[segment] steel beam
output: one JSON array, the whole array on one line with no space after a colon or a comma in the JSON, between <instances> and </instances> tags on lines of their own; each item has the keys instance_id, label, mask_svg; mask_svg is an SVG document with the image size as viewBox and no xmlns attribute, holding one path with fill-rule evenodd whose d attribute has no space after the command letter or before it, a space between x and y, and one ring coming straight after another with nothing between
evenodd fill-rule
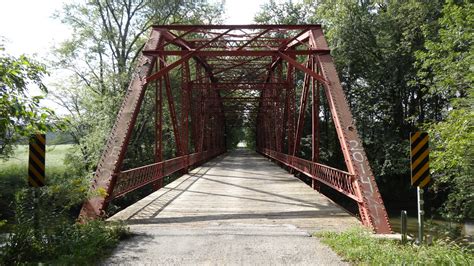
<instances>
[{"instance_id":1,"label":"steel beam","mask_svg":"<svg viewBox=\"0 0 474 266\"><path fill-rule=\"evenodd\" d=\"M301 137L303 132L305 115L306 108L309 91L310 76L309 75L305 73L304 78L303 87L300 100L300 108L297 123L295 141L292 152L292 155L295 156L299 152L300 146ZM311 67L312 63L311 60L308 60L307 65L307 67Z\"/></svg>"},{"instance_id":2,"label":"steel beam","mask_svg":"<svg viewBox=\"0 0 474 266\"><path fill-rule=\"evenodd\" d=\"M163 139L162 135L163 131L163 81L160 77L160 79L156 80L155 85L155 140L155 163L159 163L159 162L163 161ZM156 170L156 179L158 179L153 185L154 189L157 190L161 188L163 184L162 179L159 179L159 176L162 174L161 169ZM159 66L158 62L155 63L157 70Z\"/></svg>"},{"instance_id":3,"label":"steel beam","mask_svg":"<svg viewBox=\"0 0 474 266\"><path fill-rule=\"evenodd\" d=\"M168 106L170 114L173 131L173 134L175 138L175 142L177 147L177 156L181 156L184 155L184 148L182 144L182 140L180 132L180 128L178 124L178 119L174 102L174 98L172 94L171 83L168 71L164 73L165 86L165 90L167 97L168 102ZM164 62L159 62L161 63L161 67L164 67Z\"/></svg>"},{"instance_id":4,"label":"steel beam","mask_svg":"<svg viewBox=\"0 0 474 266\"><path fill-rule=\"evenodd\" d=\"M320 96L320 82L315 79L311 76L312 82L312 106L311 110L312 114L312 162L319 162L320 147L319 146L320 141L319 122L319 114L320 106L319 108ZM313 59L312 65L313 69L317 66ZM319 67L316 72L319 74Z\"/></svg>"},{"instance_id":5,"label":"steel beam","mask_svg":"<svg viewBox=\"0 0 474 266\"><path fill-rule=\"evenodd\" d=\"M188 52L184 55L178 60L169 65L168 65L159 71L146 78L146 83L150 82L168 73L173 69L188 60L193 56L200 50L204 48L214 41L220 38L230 31L231 30L227 30L199 47Z\"/></svg>"},{"instance_id":6,"label":"steel beam","mask_svg":"<svg viewBox=\"0 0 474 266\"><path fill-rule=\"evenodd\" d=\"M230 30L252 29L250 30L257 29L284 30L301 30L310 28L311 29L315 29L322 28L320 24L293 25L284 24L278 25L270 25L266 24L266 25L262 24L262 25L258 24L250 25L239 25L234 25L155 25L151 26L155 29L172 30L186 31L194 29L207 30L227 30L232 29Z\"/></svg>"},{"instance_id":7,"label":"steel beam","mask_svg":"<svg viewBox=\"0 0 474 266\"><path fill-rule=\"evenodd\" d=\"M143 99L146 86L144 80L149 76L153 69L156 59L148 56L141 56L138 62L137 69L129 86L115 123L109 135L106 146L99 161L90 189L93 196L84 203L80 212L80 219L83 220L100 217L104 215L116 182L117 175L121 168L122 164L136 119ZM150 38L145 45L146 49L154 49L159 45L162 37L158 32L152 31Z\"/></svg>"},{"instance_id":8,"label":"steel beam","mask_svg":"<svg viewBox=\"0 0 474 266\"><path fill-rule=\"evenodd\" d=\"M227 47L223 47L219 50L204 50L193 52L193 56L207 57L232 56L259 57L269 57L277 55L278 56L282 52L277 49L259 50L236 50L238 49L230 50L233 48ZM190 52L186 51L174 50L148 50L143 52L146 55L154 56L158 55L175 56L187 56ZM290 56L307 55L326 54L330 51L326 49L314 49L312 50L295 50L285 51L284 54Z\"/></svg>"},{"instance_id":9,"label":"steel beam","mask_svg":"<svg viewBox=\"0 0 474 266\"><path fill-rule=\"evenodd\" d=\"M354 174L357 179L357 189L363 201L359 205L359 209L362 221L366 225L371 227L378 233L391 233L391 229L386 211L366 155L363 146L362 142L359 136L347 102L332 59L331 55L318 55L317 59L325 80L330 81L324 83L327 97L341 147L349 173ZM327 49L328 47L321 29L316 30L312 30L310 35L311 43L313 47Z\"/></svg>"}]
</instances>

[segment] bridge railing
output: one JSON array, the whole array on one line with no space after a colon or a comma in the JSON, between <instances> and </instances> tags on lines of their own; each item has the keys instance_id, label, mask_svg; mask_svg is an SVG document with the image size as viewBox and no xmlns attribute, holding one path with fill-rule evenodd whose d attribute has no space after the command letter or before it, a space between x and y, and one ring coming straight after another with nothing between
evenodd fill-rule
<instances>
[{"instance_id":1,"label":"bridge railing","mask_svg":"<svg viewBox=\"0 0 474 266\"><path fill-rule=\"evenodd\" d=\"M117 175L117 180L110 200L111 200L124 195L136 189L160 180L165 177L184 169L211 159L223 153L225 151L217 150L210 150L178 157L160 162L128 170L122 171Z\"/></svg>"},{"instance_id":2,"label":"bridge railing","mask_svg":"<svg viewBox=\"0 0 474 266\"><path fill-rule=\"evenodd\" d=\"M321 164L317 163L294 156L268 149L262 148L257 151L266 156L300 172L334 189L358 202L361 202L361 198L357 195L356 190L355 176L347 172Z\"/></svg>"}]
</instances>

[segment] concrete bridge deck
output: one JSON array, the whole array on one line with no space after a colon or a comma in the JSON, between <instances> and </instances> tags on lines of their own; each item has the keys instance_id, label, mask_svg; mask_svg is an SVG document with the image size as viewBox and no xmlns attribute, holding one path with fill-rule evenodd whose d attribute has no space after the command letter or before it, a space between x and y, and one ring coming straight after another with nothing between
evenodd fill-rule
<instances>
[{"instance_id":1,"label":"concrete bridge deck","mask_svg":"<svg viewBox=\"0 0 474 266\"><path fill-rule=\"evenodd\" d=\"M359 224L357 220L331 201L298 179L264 157L254 152L240 150L225 154L195 169L163 188L113 216L109 220L124 220L138 236L122 243L106 263L133 263L137 262L157 264L322 264L341 264L340 259L314 237L309 237L314 232L322 230L340 231Z\"/></svg>"}]
</instances>

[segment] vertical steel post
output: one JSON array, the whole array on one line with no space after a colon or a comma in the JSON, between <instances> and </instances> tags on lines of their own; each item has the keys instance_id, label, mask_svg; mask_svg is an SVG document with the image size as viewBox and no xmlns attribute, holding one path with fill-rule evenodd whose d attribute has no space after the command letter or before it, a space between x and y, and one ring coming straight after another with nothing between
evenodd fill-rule
<instances>
[{"instance_id":1,"label":"vertical steel post","mask_svg":"<svg viewBox=\"0 0 474 266\"><path fill-rule=\"evenodd\" d=\"M181 83L182 88L181 93L181 124L182 132L181 137L182 151L182 155L188 155L189 153L189 95L190 93L189 88L190 72L189 65L189 61L187 61L182 64L181 79ZM188 169L189 163L188 157L186 157L185 161L184 173L188 173Z\"/></svg>"},{"instance_id":2,"label":"vertical steel post","mask_svg":"<svg viewBox=\"0 0 474 266\"><path fill-rule=\"evenodd\" d=\"M162 137L163 119L163 113L162 94L163 80L164 79L160 78L155 81L155 162L161 162L163 159L163 151L162 153L163 147ZM161 178L153 183L153 187L156 191L161 188L163 183L163 179ZM155 174L158 176L162 176L162 168ZM157 61L155 65L157 70L159 69L159 65Z\"/></svg>"},{"instance_id":3,"label":"vertical steel post","mask_svg":"<svg viewBox=\"0 0 474 266\"><path fill-rule=\"evenodd\" d=\"M202 150L202 139L201 141L202 136L203 106L203 93L201 87L197 90L196 101L194 101L196 113L195 116L195 121L193 121L195 130L195 152L201 152ZM196 79L198 80L202 80L202 68L201 66L196 64Z\"/></svg>"},{"instance_id":4,"label":"vertical steel post","mask_svg":"<svg viewBox=\"0 0 474 266\"><path fill-rule=\"evenodd\" d=\"M177 155L179 156L183 155L183 148L181 139L180 134L177 115L176 112L174 101L171 88L171 84L170 79L168 71L164 76L165 84L165 89L167 97L169 110L170 111L172 126L176 144L177 150ZM164 69L164 64L162 61L160 67Z\"/></svg>"},{"instance_id":5,"label":"vertical steel post","mask_svg":"<svg viewBox=\"0 0 474 266\"><path fill-rule=\"evenodd\" d=\"M320 96L319 94L320 90L320 86L319 82L312 76L312 162L319 162L319 149L320 149L319 145L320 141L319 124L319 111L320 107L319 106ZM313 56L312 70L314 70L315 64ZM319 69L315 72L319 74Z\"/></svg>"},{"instance_id":6,"label":"vertical steel post","mask_svg":"<svg viewBox=\"0 0 474 266\"><path fill-rule=\"evenodd\" d=\"M285 93L284 86L282 86L277 89L279 90L278 97L278 121L279 121L277 130L279 137L278 141L279 143L278 152L282 152L284 148L285 130L284 131L285 125L285 114L286 106L284 102L285 100ZM276 81L280 83L283 82L283 67L282 63L279 63L276 67Z\"/></svg>"},{"instance_id":7,"label":"vertical steel post","mask_svg":"<svg viewBox=\"0 0 474 266\"><path fill-rule=\"evenodd\" d=\"M295 142L293 146L292 155L296 157L300 147L301 137L303 132L305 116L307 100L309 92L309 88L310 76L306 74L305 72L302 92L300 100L300 108L297 123L296 131ZM310 58L307 63L307 67L310 67L311 63L311 62Z\"/></svg>"},{"instance_id":8,"label":"vertical steel post","mask_svg":"<svg viewBox=\"0 0 474 266\"><path fill-rule=\"evenodd\" d=\"M401 213L401 243L404 244L407 242L407 212L406 210L402 210Z\"/></svg>"},{"instance_id":9,"label":"vertical steel post","mask_svg":"<svg viewBox=\"0 0 474 266\"><path fill-rule=\"evenodd\" d=\"M182 130L182 134L183 154L185 155L189 153L188 141L189 139L189 83L189 61L182 64L182 87L181 100L182 120L181 124Z\"/></svg>"},{"instance_id":10,"label":"vertical steel post","mask_svg":"<svg viewBox=\"0 0 474 266\"><path fill-rule=\"evenodd\" d=\"M195 95L193 87L193 83L189 82L189 93L188 97L190 116L189 128L190 132L190 153L192 153L196 152L196 114L197 116L196 104L194 100L194 95ZM195 64L195 73L197 73L197 64ZM192 145L192 150L191 148Z\"/></svg>"},{"instance_id":11,"label":"vertical steel post","mask_svg":"<svg viewBox=\"0 0 474 266\"><path fill-rule=\"evenodd\" d=\"M423 189L418 186L417 189L417 197L418 217L418 242L421 246L423 244L424 240L424 210Z\"/></svg>"},{"instance_id":12,"label":"vertical steel post","mask_svg":"<svg viewBox=\"0 0 474 266\"><path fill-rule=\"evenodd\" d=\"M287 154L291 154L293 150L294 144L294 140L295 134L294 136L295 105L295 100L294 77L294 67L288 63L287 66L287 96L286 100L287 116L287 129L288 147Z\"/></svg>"},{"instance_id":13,"label":"vertical steel post","mask_svg":"<svg viewBox=\"0 0 474 266\"><path fill-rule=\"evenodd\" d=\"M201 151L205 151L208 150L208 130L209 110L209 104L207 100L209 97L210 88L210 84L208 78L206 78L206 88L203 93L202 98L202 117L201 126L202 130L201 135Z\"/></svg>"},{"instance_id":14,"label":"vertical steel post","mask_svg":"<svg viewBox=\"0 0 474 266\"><path fill-rule=\"evenodd\" d=\"M201 118L200 127L201 125L200 132L200 138L201 136L200 143L200 150L201 152L205 150L206 129L207 113L207 103L206 99L208 96L208 91L207 87L202 91L201 98ZM205 79L206 87L207 85L207 79Z\"/></svg>"},{"instance_id":15,"label":"vertical steel post","mask_svg":"<svg viewBox=\"0 0 474 266\"><path fill-rule=\"evenodd\" d=\"M320 150L319 145L320 141L319 124L319 106L320 94L319 96L320 88L320 82L313 77L311 77L312 81L312 106L311 110L312 114L312 162L319 162L319 154ZM316 180L312 178L312 188L320 192L321 188L320 183ZM311 70L315 71L319 75L319 68L315 69L317 65L313 56L311 58Z\"/></svg>"},{"instance_id":16,"label":"vertical steel post","mask_svg":"<svg viewBox=\"0 0 474 266\"><path fill-rule=\"evenodd\" d=\"M163 114L162 103L162 92L163 82L162 78L160 78L156 80L155 85L155 162L161 162L162 160L162 118ZM157 67L158 69L158 65L157 63Z\"/></svg>"}]
</instances>

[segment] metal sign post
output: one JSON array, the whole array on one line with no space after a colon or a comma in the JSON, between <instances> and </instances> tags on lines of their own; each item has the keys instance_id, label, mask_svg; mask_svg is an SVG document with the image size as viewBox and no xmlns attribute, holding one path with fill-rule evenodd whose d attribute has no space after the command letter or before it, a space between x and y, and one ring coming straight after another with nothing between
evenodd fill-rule
<instances>
[{"instance_id":1,"label":"metal sign post","mask_svg":"<svg viewBox=\"0 0 474 266\"><path fill-rule=\"evenodd\" d=\"M418 230L419 234L418 238L418 243L421 244L423 243L423 230L424 208L423 193L423 189L431 180L430 176L429 167L429 135L425 132L415 132L410 134L411 150L411 184L417 187L417 197L418 219Z\"/></svg>"},{"instance_id":2,"label":"metal sign post","mask_svg":"<svg viewBox=\"0 0 474 266\"><path fill-rule=\"evenodd\" d=\"M39 209L40 191L37 189L45 185L45 164L46 142L46 134L35 134L30 137L29 142L29 149L28 172L28 182L29 186L33 188L32 191L32 198L34 207L33 220L33 228L35 236L39 239L41 237L39 231L40 216Z\"/></svg>"},{"instance_id":3,"label":"metal sign post","mask_svg":"<svg viewBox=\"0 0 474 266\"><path fill-rule=\"evenodd\" d=\"M401 213L401 240L402 244L405 244L407 241L407 212L406 210L402 210Z\"/></svg>"},{"instance_id":4,"label":"metal sign post","mask_svg":"<svg viewBox=\"0 0 474 266\"><path fill-rule=\"evenodd\" d=\"M424 234L424 208L423 193L423 189L418 186L417 189L417 197L418 217L418 241L420 245L423 244Z\"/></svg>"}]
</instances>

